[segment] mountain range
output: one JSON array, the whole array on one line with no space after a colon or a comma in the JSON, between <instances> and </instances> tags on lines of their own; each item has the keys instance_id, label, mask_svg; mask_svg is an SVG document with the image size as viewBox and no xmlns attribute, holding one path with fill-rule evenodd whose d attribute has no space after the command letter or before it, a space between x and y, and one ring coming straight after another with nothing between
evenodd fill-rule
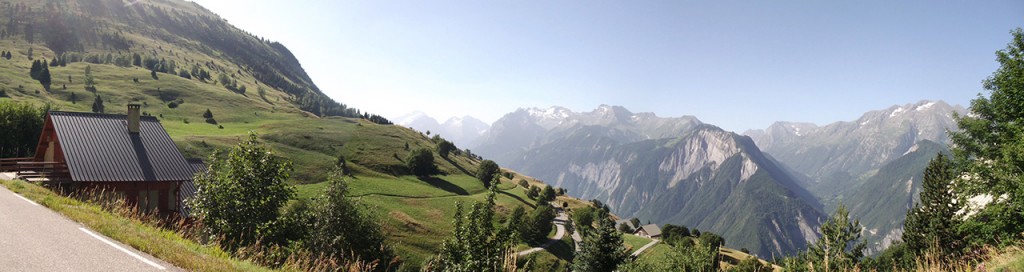
<instances>
[{"instance_id":1,"label":"mountain range","mask_svg":"<svg viewBox=\"0 0 1024 272\"><path fill-rule=\"evenodd\" d=\"M633 113L622 107L603 105L592 111L581 113L558 107L543 109L520 109L499 119L481 139L481 145L474 147L480 155L493 158L504 166L526 173L568 190L569 194L586 199L597 199L609 205L615 213L627 217L636 217L656 223L672 223L714 232L723 236L730 247L745 248L761 256L790 254L806 247L807 242L817 239L816 229L824 214L818 201L774 160L761 152L750 138L701 122L695 117L662 118L650 113Z\"/></svg>"},{"instance_id":2,"label":"mountain range","mask_svg":"<svg viewBox=\"0 0 1024 272\"><path fill-rule=\"evenodd\" d=\"M412 128L422 132L429 132L439 135L461 147L468 146L475 142L490 126L485 122L471 116L455 117L448 118L444 123L439 123L438 120L420 111L416 111L393 119L396 124Z\"/></svg>"},{"instance_id":3,"label":"mountain range","mask_svg":"<svg viewBox=\"0 0 1024 272\"><path fill-rule=\"evenodd\" d=\"M851 215L861 218L866 230L865 237L870 244L869 251L876 252L887 247L902 234L902 223L907 209L911 207L920 187L921 174L930 159L940 152L945 152L948 140L947 131L957 129L953 114L965 114L966 110L960 106L950 105L942 101L921 101L913 104L895 105L885 109L870 111L853 121L843 121L821 126L805 123L777 122L762 130L751 130L744 133L752 138L761 149L789 167L800 176L804 186L829 208L841 202L850 208Z\"/></svg>"},{"instance_id":4,"label":"mountain range","mask_svg":"<svg viewBox=\"0 0 1024 272\"><path fill-rule=\"evenodd\" d=\"M783 255L802 249L817 237L817 226L840 202L849 207L852 215L861 219L871 254L885 248L902 235L902 221L920 189L921 173L931 158L946 150L947 130L955 129L954 113L964 114L964 108L939 101L922 101L868 112L857 119L820 126L811 123L777 122L762 130L748 130L741 135L704 123L692 116L666 118L650 113L633 113L623 107L603 105L590 112L576 112L560 107L520 109L501 118L471 146L476 152L505 166L565 188L576 197L599 200L608 204L616 214L663 224L679 224L720 233L730 246L747 248L760 256Z\"/></svg>"}]
</instances>

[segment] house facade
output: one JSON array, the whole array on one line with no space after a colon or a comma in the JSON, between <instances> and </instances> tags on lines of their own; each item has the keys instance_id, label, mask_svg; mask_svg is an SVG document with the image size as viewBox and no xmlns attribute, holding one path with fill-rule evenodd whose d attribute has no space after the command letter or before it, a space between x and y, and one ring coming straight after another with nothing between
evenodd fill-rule
<instances>
[{"instance_id":1,"label":"house facade","mask_svg":"<svg viewBox=\"0 0 1024 272\"><path fill-rule=\"evenodd\" d=\"M635 235L653 239L658 238L662 235L660 228L655 224L650 224L639 227L635 232Z\"/></svg>"},{"instance_id":2,"label":"house facade","mask_svg":"<svg viewBox=\"0 0 1024 272\"><path fill-rule=\"evenodd\" d=\"M140 116L140 105L130 104L127 115L52 111L48 113L32 163L43 173L52 170L45 182L54 183L65 189L77 190L90 189L107 189L145 212L158 212L162 214L183 213L181 188L190 186L195 172L200 168L186 160L158 120L151 116Z\"/></svg>"}]
</instances>

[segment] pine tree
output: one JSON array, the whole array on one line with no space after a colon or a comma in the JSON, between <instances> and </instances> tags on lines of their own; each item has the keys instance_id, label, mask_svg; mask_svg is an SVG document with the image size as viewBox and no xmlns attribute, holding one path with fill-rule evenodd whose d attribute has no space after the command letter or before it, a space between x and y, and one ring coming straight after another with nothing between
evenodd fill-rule
<instances>
[{"instance_id":1,"label":"pine tree","mask_svg":"<svg viewBox=\"0 0 1024 272\"><path fill-rule=\"evenodd\" d=\"M904 227L903 239L909 249L919 255L927 251L938 253L940 258L945 258L952 254L956 254L963 246L962 241L964 236L957 230L957 226L960 222L956 214L960 207L951 191L953 180L957 177L951 162L945 155L939 154L929 164L925 170L920 200L912 209L908 211Z\"/></svg>"},{"instance_id":2,"label":"pine tree","mask_svg":"<svg viewBox=\"0 0 1024 272\"><path fill-rule=\"evenodd\" d=\"M573 271L595 271L593 272L615 271L617 267L625 261L628 254L623 244L622 237L615 229L615 223L608 218L601 218L598 226L595 231L587 232L578 252L573 261L572 268Z\"/></svg>"},{"instance_id":3,"label":"pine tree","mask_svg":"<svg viewBox=\"0 0 1024 272\"><path fill-rule=\"evenodd\" d=\"M34 60L30 68L30 76L33 80L37 80L38 79L38 75L42 68L41 64L38 60Z\"/></svg>"},{"instance_id":4,"label":"pine tree","mask_svg":"<svg viewBox=\"0 0 1024 272\"><path fill-rule=\"evenodd\" d=\"M820 228L822 235L818 241L808 247L807 257L817 271L845 271L853 268L860 260L863 256L863 252L866 247L866 243L862 241L858 242L861 236L861 232L863 228L860 224L858 218L851 221L848 210L844 205L840 203L836 211Z\"/></svg>"},{"instance_id":5,"label":"pine tree","mask_svg":"<svg viewBox=\"0 0 1024 272\"><path fill-rule=\"evenodd\" d=\"M49 69L47 65L43 65L38 75L38 80L43 86L45 90L49 91L52 81L51 75ZM45 64L45 59L44 62Z\"/></svg>"},{"instance_id":6,"label":"pine tree","mask_svg":"<svg viewBox=\"0 0 1024 272\"><path fill-rule=\"evenodd\" d=\"M92 105L92 111L95 113L103 113L104 111L104 107L102 98L98 95L96 95L94 101Z\"/></svg>"},{"instance_id":7,"label":"pine tree","mask_svg":"<svg viewBox=\"0 0 1024 272\"><path fill-rule=\"evenodd\" d=\"M91 65L87 65L84 72L85 76L85 85L87 88L94 87L95 82L91 71Z\"/></svg>"}]
</instances>

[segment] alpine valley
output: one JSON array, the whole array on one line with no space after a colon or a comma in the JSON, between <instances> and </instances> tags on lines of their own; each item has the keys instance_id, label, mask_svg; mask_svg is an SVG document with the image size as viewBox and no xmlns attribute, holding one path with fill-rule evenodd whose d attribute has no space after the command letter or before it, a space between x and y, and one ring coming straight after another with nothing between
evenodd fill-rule
<instances>
[{"instance_id":1,"label":"alpine valley","mask_svg":"<svg viewBox=\"0 0 1024 272\"><path fill-rule=\"evenodd\" d=\"M963 113L965 109L938 101L923 101L866 113L856 121L835 123L819 127L813 124L778 122L763 130L752 130L739 135L705 123L692 116L672 118L659 117L652 113L633 113L623 107L603 105L590 112L575 112L562 107L520 109L501 118L477 141L473 150L506 166L568 190L568 194L584 199L596 199L605 203L618 215L661 224L675 224L720 233L730 247L747 249L763 258L794 254L818 238L817 228L840 201L849 207L853 216L861 218L871 253L883 249L900 237L903 217L920 189L921 174L928 161L945 148L945 132L954 125L953 112Z\"/></svg>"}]
</instances>

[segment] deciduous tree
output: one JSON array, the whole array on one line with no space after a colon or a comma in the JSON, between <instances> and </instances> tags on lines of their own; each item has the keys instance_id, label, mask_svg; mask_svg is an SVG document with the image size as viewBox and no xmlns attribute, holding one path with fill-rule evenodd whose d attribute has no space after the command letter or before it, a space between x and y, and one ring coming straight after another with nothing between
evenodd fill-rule
<instances>
[{"instance_id":1,"label":"deciduous tree","mask_svg":"<svg viewBox=\"0 0 1024 272\"><path fill-rule=\"evenodd\" d=\"M478 169L476 176L483 183L485 187L490 187L492 181L493 181L499 170L498 164L493 161L489 160L484 160L479 164Z\"/></svg>"},{"instance_id":2,"label":"deciduous tree","mask_svg":"<svg viewBox=\"0 0 1024 272\"><path fill-rule=\"evenodd\" d=\"M971 102L970 114L956 117L959 131L951 133L952 149L956 161L970 177L957 182L956 190L963 195L975 195L986 194L997 198L975 216L967 220L975 243L994 243L1024 239L1024 193L1024 129L1024 31L1018 28L1011 31L1012 39L1005 49L996 52L996 59L1001 65L990 77L983 81L983 87L992 93L987 97L980 94ZM977 218L983 218L985 222L980 222Z\"/></svg>"},{"instance_id":3,"label":"deciduous tree","mask_svg":"<svg viewBox=\"0 0 1024 272\"><path fill-rule=\"evenodd\" d=\"M216 153L209 158L210 164L207 171L200 172L194 179L198 190L195 197L188 202L195 216L203 225L207 234L213 239L223 239L222 245L229 248L252 245L261 239L275 236L279 230L278 220L281 210L295 192L286 182L292 170L292 162L275 155L258 140L255 132L250 132L247 138L234 147L223 157Z\"/></svg>"}]
</instances>

